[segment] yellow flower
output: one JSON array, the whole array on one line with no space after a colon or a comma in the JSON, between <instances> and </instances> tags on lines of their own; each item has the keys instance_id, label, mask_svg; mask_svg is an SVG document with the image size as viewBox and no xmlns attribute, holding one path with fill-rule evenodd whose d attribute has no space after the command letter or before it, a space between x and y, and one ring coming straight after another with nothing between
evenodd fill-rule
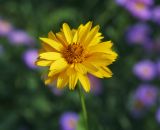
<instances>
[{"instance_id":1,"label":"yellow flower","mask_svg":"<svg viewBox=\"0 0 160 130\"><path fill-rule=\"evenodd\" d=\"M111 48L112 47L112 43L113 42L109 41L102 42L103 37L99 30L100 27L98 25L92 28L92 22L88 22L87 24L83 25L83 24L78 27L78 29L71 29L68 24L64 23L62 27L61 31L55 34L53 32L49 32L48 37L49 38L39 38L42 42L42 48L39 53L39 56L36 62L37 67L38 66L48 66L49 68L48 72L47 77L45 80L45 84L49 84L53 82L54 81L56 81L57 87L58 88L62 88L68 85L71 90L75 89L75 87L78 81L79 81L86 92L90 92L90 83L89 79L87 75L89 73L99 78L104 78L104 77L108 78L112 76L112 72L110 70L107 66L111 64L116 59L117 55Z\"/></svg>"}]
</instances>

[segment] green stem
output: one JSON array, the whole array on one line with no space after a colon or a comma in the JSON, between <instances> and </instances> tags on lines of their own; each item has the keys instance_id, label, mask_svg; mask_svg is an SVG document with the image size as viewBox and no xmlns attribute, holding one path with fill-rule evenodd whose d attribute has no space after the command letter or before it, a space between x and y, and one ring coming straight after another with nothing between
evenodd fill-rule
<instances>
[{"instance_id":1,"label":"green stem","mask_svg":"<svg viewBox=\"0 0 160 130\"><path fill-rule=\"evenodd\" d=\"M83 116L86 129L86 130L90 130L88 129L88 125L87 112L85 103L84 94L81 89L81 85L79 81L77 85L80 98L83 112Z\"/></svg>"}]
</instances>

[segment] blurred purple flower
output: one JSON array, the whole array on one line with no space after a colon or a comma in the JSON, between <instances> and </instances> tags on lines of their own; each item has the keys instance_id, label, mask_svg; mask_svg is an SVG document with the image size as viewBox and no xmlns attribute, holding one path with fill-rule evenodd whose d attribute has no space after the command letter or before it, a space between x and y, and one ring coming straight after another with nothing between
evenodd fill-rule
<instances>
[{"instance_id":1,"label":"blurred purple flower","mask_svg":"<svg viewBox=\"0 0 160 130\"><path fill-rule=\"evenodd\" d=\"M157 100L158 94L158 88L155 86L154 86L147 84L143 84L139 86L133 94L129 103L130 103L129 106L132 116L136 118L142 117L147 111L147 110L155 104Z\"/></svg>"},{"instance_id":2,"label":"blurred purple flower","mask_svg":"<svg viewBox=\"0 0 160 130\"><path fill-rule=\"evenodd\" d=\"M116 0L116 3L120 5L125 6L126 4L129 0Z\"/></svg>"},{"instance_id":3,"label":"blurred purple flower","mask_svg":"<svg viewBox=\"0 0 160 130\"><path fill-rule=\"evenodd\" d=\"M116 4L117 3L120 5L126 6L124 5L128 4L126 3L131 1L136 2L140 2L146 5L153 5L154 1L155 0L116 0Z\"/></svg>"},{"instance_id":4,"label":"blurred purple flower","mask_svg":"<svg viewBox=\"0 0 160 130\"><path fill-rule=\"evenodd\" d=\"M31 45L34 41L32 37L28 35L25 31L17 30L13 30L15 31L10 32L8 36L8 39L11 44L18 45L23 44L27 45Z\"/></svg>"},{"instance_id":5,"label":"blurred purple flower","mask_svg":"<svg viewBox=\"0 0 160 130\"><path fill-rule=\"evenodd\" d=\"M158 93L158 88L155 86L147 84L143 84L139 86L135 93L135 97L147 107L149 107L155 104L157 99Z\"/></svg>"},{"instance_id":6,"label":"blurred purple flower","mask_svg":"<svg viewBox=\"0 0 160 130\"><path fill-rule=\"evenodd\" d=\"M76 113L72 112L66 112L62 114L60 118L60 125L62 129L63 130L76 130L77 125L79 118L79 117Z\"/></svg>"},{"instance_id":7,"label":"blurred purple flower","mask_svg":"<svg viewBox=\"0 0 160 130\"><path fill-rule=\"evenodd\" d=\"M142 101L141 101L134 97L132 97L130 106L130 110L133 117L138 118L142 116L143 114L144 116L145 111L145 107Z\"/></svg>"},{"instance_id":8,"label":"blurred purple flower","mask_svg":"<svg viewBox=\"0 0 160 130\"><path fill-rule=\"evenodd\" d=\"M142 61L141 61L134 65L133 70L134 74L140 78L140 79L145 80L151 80L155 77L157 73L156 70L156 66L152 61L148 60L144 60Z\"/></svg>"},{"instance_id":9,"label":"blurred purple flower","mask_svg":"<svg viewBox=\"0 0 160 130\"><path fill-rule=\"evenodd\" d=\"M100 79L97 78L91 75L89 75L89 77L91 84L91 93L96 94L94 95L98 95L101 94L102 90L102 84L100 80Z\"/></svg>"},{"instance_id":10,"label":"blurred purple flower","mask_svg":"<svg viewBox=\"0 0 160 130\"><path fill-rule=\"evenodd\" d=\"M128 11L135 17L141 20L145 21L150 19L151 17L151 11L150 7L143 2L138 1L134 0L131 0L127 2L125 6Z\"/></svg>"},{"instance_id":11,"label":"blurred purple flower","mask_svg":"<svg viewBox=\"0 0 160 130\"><path fill-rule=\"evenodd\" d=\"M135 25L128 28L126 36L126 39L128 42L129 43L143 44L149 37L150 32L150 28L145 24L143 23L139 23Z\"/></svg>"},{"instance_id":12,"label":"blurred purple flower","mask_svg":"<svg viewBox=\"0 0 160 130\"><path fill-rule=\"evenodd\" d=\"M159 107L156 113L156 119L159 124L160 122L160 109Z\"/></svg>"},{"instance_id":13,"label":"blurred purple flower","mask_svg":"<svg viewBox=\"0 0 160 130\"><path fill-rule=\"evenodd\" d=\"M10 23L4 20L0 19L0 36L6 36L11 32L13 27L12 26Z\"/></svg>"},{"instance_id":14,"label":"blurred purple flower","mask_svg":"<svg viewBox=\"0 0 160 130\"><path fill-rule=\"evenodd\" d=\"M23 59L26 64L29 68L33 69L37 68L37 65L36 67L35 62L38 56L38 54L37 50L33 49L29 50L28 49L25 53L24 51L23 58Z\"/></svg>"},{"instance_id":15,"label":"blurred purple flower","mask_svg":"<svg viewBox=\"0 0 160 130\"><path fill-rule=\"evenodd\" d=\"M153 5L154 4L154 0L134 0L142 3L143 3L147 5Z\"/></svg>"},{"instance_id":16,"label":"blurred purple flower","mask_svg":"<svg viewBox=\"0 0 160 130\"><path fill-rule=\"evenodd\" d=\"M152 17L153 21L159 24L160 26L160 6L158 6L154 8L152 12Z\"/></svg>"}]
</instances>

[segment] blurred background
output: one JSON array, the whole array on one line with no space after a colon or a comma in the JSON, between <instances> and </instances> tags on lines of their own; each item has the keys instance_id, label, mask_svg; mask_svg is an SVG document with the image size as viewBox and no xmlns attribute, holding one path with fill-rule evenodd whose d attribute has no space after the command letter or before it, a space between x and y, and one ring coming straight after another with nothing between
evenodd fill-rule
<instances>
[{"instance_id":1,"label":"blurred background","mask_svg":"<svg viewBox=\"0 0 160 130\"><path fill-rule=\"evenodd\" d=\"M86 101L89 119L89 124L90 130L160 130L160 66L160 0L44 0L0 0L0 88L0 130L84 130L81 120L81 106L77 91L59 90L52 86L45 86L41 78L41 74L43 73L43 69L35 66L34 63L37 57L37 51L40 46L39 37L46 37L50 30L58 32L63 22L67 22L72 27L77 28L81 23L85 23L91 20L95 25L99 24L106 40L112 40L114 44L114 49L119 55L118 59L114 64L110 66L114 74L112 78L100 80L90 76L92 87L91 93L86 94Z\"/></svg>"}]
</instances>

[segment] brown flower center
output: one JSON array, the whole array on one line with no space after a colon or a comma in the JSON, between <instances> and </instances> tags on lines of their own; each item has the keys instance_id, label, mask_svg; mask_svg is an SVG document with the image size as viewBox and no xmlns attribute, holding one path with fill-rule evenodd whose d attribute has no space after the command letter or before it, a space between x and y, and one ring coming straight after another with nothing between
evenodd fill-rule
<instances>
[{"instance_id":1,"label":"brown flower center","mask_svg":"<svg viewBox=\"0 0 160 130\"><path fill-rule=\"evenodd\" d=\"M83 62L85 58L85 54L83 46L82 46L79 44L74 43L69 45L68 46L64 51L63 49L63 56L67 61L69 64L75 63L79 63Z\"/></svg>"}]
</instances>

